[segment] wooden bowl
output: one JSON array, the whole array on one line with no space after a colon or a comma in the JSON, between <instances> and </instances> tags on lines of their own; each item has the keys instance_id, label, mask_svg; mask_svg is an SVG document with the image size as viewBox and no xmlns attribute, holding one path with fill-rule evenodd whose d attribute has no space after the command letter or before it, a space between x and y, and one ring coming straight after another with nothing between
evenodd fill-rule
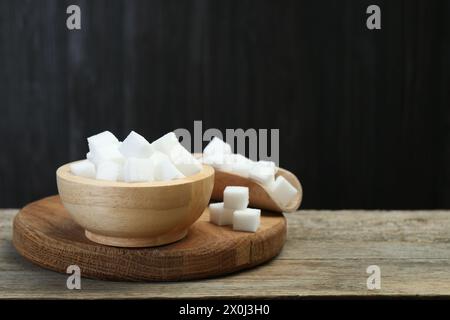
<instances>
[{"instance_id":1,"label":"wooden bowl","mask_svg":"<svg viewBox=\"0 0 450 320\"><path fill-rule=\"evenodd\" d=\"M112 246L125 247L142 247L157 246L177 241L186 236L188 229L202 214L209 202L213 188L214 180L214 169L204 164L202 171L194 175L180 179L163 182L152 182L134 183L102 181L73 175L70 171L70 163L59 167L56 173L58 190L63 204L75 221L84 228L87 238L98 243Z\"/></svg>"}]
</instances>

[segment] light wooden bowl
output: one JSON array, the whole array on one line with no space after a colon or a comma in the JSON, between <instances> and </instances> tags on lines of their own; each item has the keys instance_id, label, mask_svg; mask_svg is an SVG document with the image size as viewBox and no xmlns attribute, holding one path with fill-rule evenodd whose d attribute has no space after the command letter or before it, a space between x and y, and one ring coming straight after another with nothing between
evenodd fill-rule
<instances>
[{"instance_id":1,"label":"light wooden bowl","mask_svg":"<svg viewBox=\"0 0 450 320\"><path fill-rule=\"evenodd\" d=\"M202 214L209 202L214 184L214 168L204 165L202 171L197 174L180 179L163 182L132 183L103 181L76 176L70 172L70 163L59 167L56 173L59 195L64 206L76 222L85 229L86 236L92 241L106 245L122 247L142 247L157 246L177 241L186 236L188 229Z\"/></svg>"}]
</instances>

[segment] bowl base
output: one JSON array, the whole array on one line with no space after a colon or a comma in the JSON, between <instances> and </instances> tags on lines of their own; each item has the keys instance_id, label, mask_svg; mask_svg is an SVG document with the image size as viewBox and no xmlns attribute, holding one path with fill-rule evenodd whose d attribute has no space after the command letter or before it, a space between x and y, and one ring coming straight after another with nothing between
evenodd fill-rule
<instances>
[{"instance_id":1,"label":"bowl base","mask_svg":"<svg viewBox=\"0 0 450 320\"><path fill-rule=\"evenodd\" d=\"M158 237L140 238L130 238L112 237L93 233L85 229L85 234L88 239L94 242L105 245L119 247L152 247L159 246L171 243L178 241L182 239L186 236L188 231L186 230L179 232L167 234L163 236Z\"/></svg>"}]
</instances>

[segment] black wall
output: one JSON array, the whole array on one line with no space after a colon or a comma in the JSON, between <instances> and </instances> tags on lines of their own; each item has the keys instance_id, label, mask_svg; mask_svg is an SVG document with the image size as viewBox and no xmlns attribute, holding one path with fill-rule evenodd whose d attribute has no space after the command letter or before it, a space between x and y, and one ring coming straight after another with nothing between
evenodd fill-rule
<instances>
[{"instance_id":1,"label":"black wall","mask_svg":"<svg viewBox=\"0 0 450 320\"><path fill-rule=\"evenodd\" d=\"M0 0L0 207L17 207L44 196L56 193L55 170L61 164L83 157L86 151L85 137L107 129L122 137L133 129L152 139L178 127L192 129L194 120L203 120L203 128L280 128L280 164L297 174L305 187L303 208L450 208L450 1L322 1L200 0L120 1ZM382 30L370 31L365 27L366 7L377 3L382 9ZM68 31L65 25L68 4L79 4L82 11L82 31Z\"/></svg>"}]
</instances>

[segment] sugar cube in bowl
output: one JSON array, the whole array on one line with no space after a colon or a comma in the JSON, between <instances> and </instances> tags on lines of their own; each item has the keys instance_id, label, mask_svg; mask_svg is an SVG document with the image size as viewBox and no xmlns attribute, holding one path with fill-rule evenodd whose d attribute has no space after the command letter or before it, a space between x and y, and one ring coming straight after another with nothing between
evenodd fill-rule
<instances>
[{"instance_id":1,"label":"sugar cube in bowl","mask_svg":"<svg viewBox=\"0 0 450 320\"><path fill-rule=\"evenodd\" d=\"M153 152L153 147L144 137L133 131L131 132L122 143L118 149L118 150L124 157L143 158L147 158L151 156Z\"/></svg>"},{"instance_id":2,"label":"sugar cube in bowl","mask_svg":"<svg viewBox=\"0 0 450 320\"><path fill-rule=\"evenodd\" d=\"M89 151L86 155L87 159L62 166L57 171L57 183L61 201L76 222L84 228L86 236L92 241L112 246L135 247L155 246L177 241L185 236L189 227L200 217L209 202L214 182L214 169L207 165L203 165L191 156L179 143L174 133L167 134L151 144L142 136L133 131L121 143L109 130L88 138Z\"/></svg>"}]
</instances>

